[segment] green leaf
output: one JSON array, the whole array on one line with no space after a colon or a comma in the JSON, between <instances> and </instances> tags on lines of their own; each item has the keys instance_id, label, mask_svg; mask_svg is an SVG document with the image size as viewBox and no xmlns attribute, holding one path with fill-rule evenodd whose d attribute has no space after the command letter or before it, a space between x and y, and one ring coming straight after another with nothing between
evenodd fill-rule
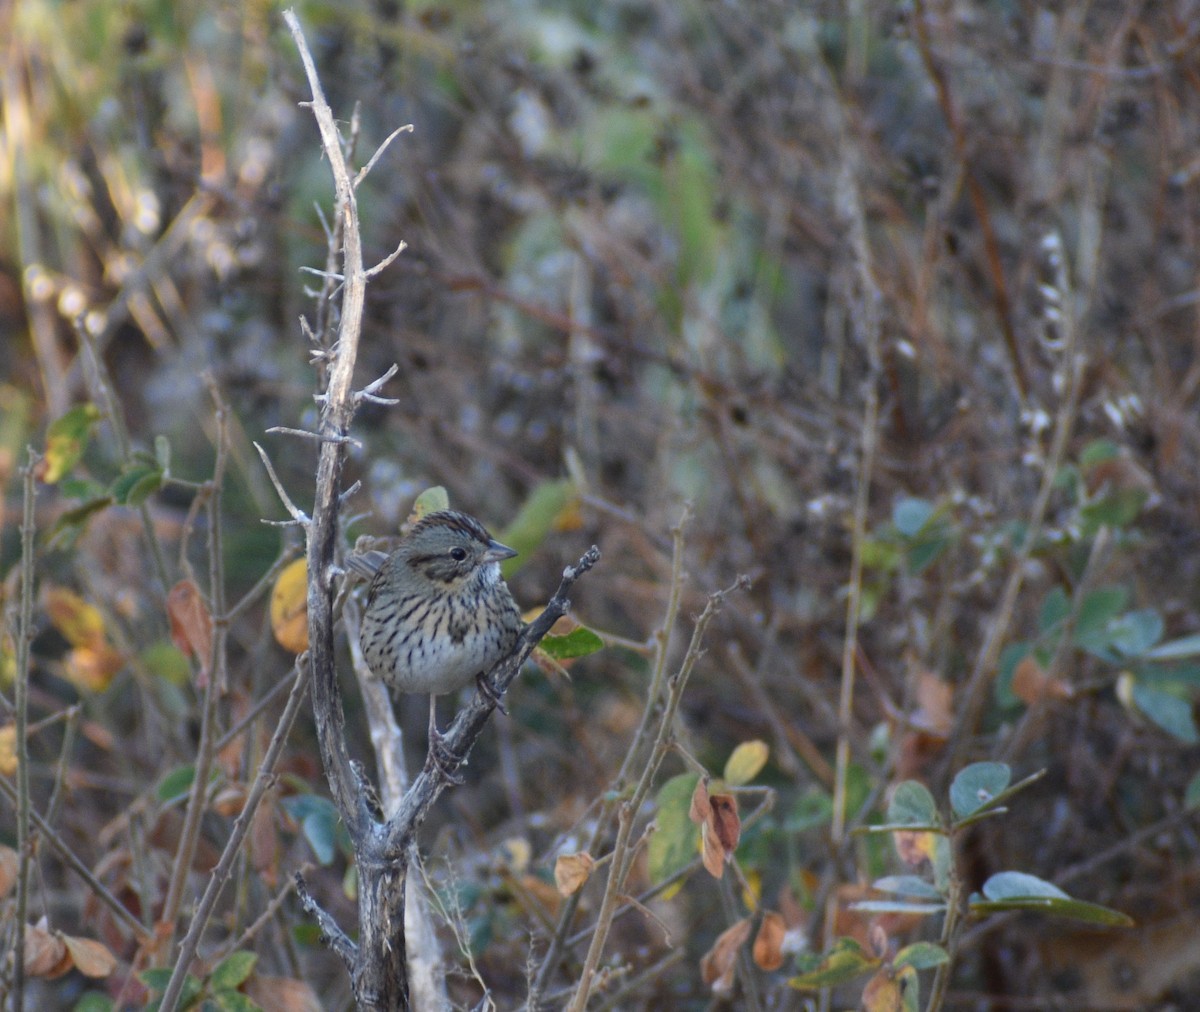
<instances>
[{"instance_id":1,"label":"green leaf","mask_svg":"<svg viewBox=\"0 0 1200 1012\"><path fill-rule=\"evenodd\" d=\"M237 951L232 953L220 962L213 970L210 978L211 986L218 989L236 989L249 977L254 968L258 957L253 952Z\"/></svg>"},{"instance_id":2,"label":"green leaf","mask_svg":"<svg viewBox=\"0 0 1200 1012\"><path fill-rule=\"evenodd\" d=\"M1104 926L1132 926L1135 922L1123 913L1100 905L1074 899L1053 884L1027 873L1008 871L995 874L983 885L983 897L972 895L969 906L973 914L981 914L1012 910L1038 911Z\"/></svg>"},{"instance_id":3,"label":"green leaf","mask_svg":"<svg viewBox=\"0 0 1200 1012\"><path fill-rule=\"evenodd\" d=\"M501 566L505 577L511 577L528 559L551 532L576 505L577 495L574 485L569 479L543 482L536 486L525 501L511 524L497 535L497 540L519 552L517 557L508 560Z\"/></svg>"},{"instance_id":4,"label":"green leaf","mask_svg":"<svg viewBox=\"0 0 1200 1012\"><path fill-rule=\"evenodd\" d=\"M1190 780L1185 790L1184 797L1184 807L1188 809L1194 809L1200 806L1200 773L1196 773Z\"/></svg>"},{"instance_id":5,"label":"green leaf","mask_svg":"<svg viewBox=\"0 0 1200 1012\"><path fill-rule=\"evenodd\" d=\"M283 799L284 809L300 824L303 835L308 841L321 865L331 864L336 852L338 816L332 802L327 799L310 794L305 794Z\"/></svg>"},{"instance_id":6,"label":"green leaf","mask_svg":"<svg viewBox=\"0 0 1200 1012\"><path fill-rule=\"evenodd\" d=\"M1110 623L1108 630L1109 645L1127 657L1139 657L1159 642L1162 636L1164 625L1161 615L1154 609L1143 609L1129 612Z\"/></svg>"},{"instance_id":7,"label":"green leaf","mask_svg":"<svg viewBox=\"0 0 1200 1012\"><path fill-rule=\"evenodd\" d=\"M949 962L949 954L939 945L928 942L917 942L901 949L892 960L893 967L910 966L917 970L929 969Z\"/></svg>"},{"instance_id":8,"label":"green leaf","mask_svg":"<svg viewBox=\"0 0 1200 1012\"><path fill-rule=\"evenodd\" d=\"M114 1006L113 1000L109 997L95 992L88 992L80 997L73 1007L72 1012L113 1012Z\"/></svg>"},{"instance_id":9,"label":"green leaf","mask_svg":"<svg viewBox=\"0 0 1200 1012\"><path fill-rule=\"evenodd\" d=\"M1121 528L1129 526L1137 517L1148 498L1148 492L1144 489L1133 487L1113 488L1100 499L1084 506L1080 511L1084 536L1090 537L1102 526Z\"/></svg>"},{"instance_id":10,"label":"green leaf","mask_svg":"<svg viewBox=\"0 0 1200 1012\"><path fill-rule=\"evenodd\" d=\"M145 970L138 974L138 978L148 989L156 991L165 991L172 975L172 968L163 968L154 968Z\"/></svg>"},{"instance_id":11,"label":"green leaf","mask_svg":"<svg viewBox=\"0 0 1200 1012\"><path fill-rule=\"evenodd\" d=\"M1076 622L1076 642L1083 647L1088 647L1096 636L1102 637L1107 643L1106 633L1109 623L1126 608L1129 596L1128 589L1122 585L1093 590L1085 595Z\"/></svg>"},{"instance_id":12,"label":"green leaf","mask_svg":"<svg viewBox=\"0 0 1200 1012\"><path fill-rule=\"evenodd\" d=\"M1200 656L1200 633L1192 635L1160 644L1145 652L1143 656L1145 660L1161 661L1190 659Z\"/></svg>"},{"instance_id":13,"label":"green leaf","mask_svg":"<svg viewBox=\"0 0 1200 1012\"><path fill-rule=\"evenodd\" d=\"M170 443L167 437L163 435L158 435L155 439L155 460L160 470L165 474L169 474L170 470L171 456L171 448Z\"/></svg>"},{"instance_id":14,"label":"green leaf","mask_svg":"<svg viewBox=\"0 0 1200 1012\"><path fill-rule=\"evenodd\" d=\"M692 796L699 778L697 774L688 773L676 776L666 781L658 792L657 803L656 829L649 841L647 859L650 882L656 884L663 881L691 862L697 855L700 829L688 818Z\"/></svg>"},{"instance_id":15,"label":"green leaf","mask_svg":"<svg viewBox=\"0 0 1200 1012\"><path fill-rule=\"evenodd\" d=\"M1200 736L1195 723L1190 702L1166 691L1135 682L1132 689L1132 698L1139 711L1159 727L1185 744L1192 745L1200 743Z\"/></svg>"},{"instance_id":16,"label":"green leaf","mask_svg":"<svg viewBox=\"0 0 1200 1012\"><path fill-rule=\"evenodd\" d=\"M920 826L939 826L940 822L934 800L928 789L921 783L909 780L898 785L889 804L887 818L889 823L896 824Z\"/></svg>"},{"instance_id":17,"label":"green leaf","mask_svg":"<svg viewBox=\"0 0 1200 1012\"><path fill-rule=\"evenodd\" d=\"M167 803L187 794L191 787L194 778L195 770L194 765L189 764L176 768L165 775L159 782L156 792L157 799L163 803Z\"/></svg>"},{"instance_id":18,"label":"green leaf","mask_svg":"<svg viewBox=\"0 0 1200 1012\"><path fill-rule=\"evenodd\" d=\"M909 538L916 537L935 514L935 508L933 504L925 500L917 498L903 498L897 501L893 509L892 518L893 525L900 534Z\"/></svg>"},{"instance_id":19,"label":"green leaf","mask_svg":"<svg viewBox=\"0 0 1200 1012\"><path fill-rule=\"evenodd\" d=\"M723 777L727 784L734 787L742 786L753 780L766 764L769 756L769 748L765 742L757 740L740 743L729 756L724 768Z\"/></svg>"},{"instance_id":20,"label":"green leaf","mask_svg":"<svg viewBox=\"0 0 1200 1012\"><path fill-rule=\"evenodd\" d=\"M111 496L120 505L140 506L150 495L162 486L162 471L155 465L138 464L130 468L119 476L110 487Z\"/></svg>"},{"instance_id":21,"label":"green leaf","mask_svg":"<svg viewBox=\"0 0 1200 1012\"><path fill-rule=\"evenodd\" d=\"M1059 586L1054 586L1048 593L1043 601L1039 615L1039 628L1042 633L1051 631L1065 620L1070 612L1070 601L1064 589Z\"/></svg>"},{"instance_id":22,"label":"green leaf","mask_svg":"<svg viewBox=\"0 0 1200 1012\"><path fill-rule=\"evenodd\" d=\"M105 495L99 498L91 500L61 514L47 533L47 542L54 543L60 535L66 532L77 534L92 516L111 505L114 501L111 496Z\"/></svg>"},{"instance_id":23,"label":"green leaf","mask_svg":"<svg viewBox=\"0 0 1200 1012\"><path fill-rule=\"evenodd\" d=\"M212 1000L221 1012L263 1012L260 1006L245 994L235 990L226 989L214 992Z\"/></svg>"},{"instance_id":24,"label":"green leaf","mask_svg":"<svg viewBox=\"0 0 1200 1012\"><path fill-rule=\"evenodd\" d=\"M801 990L815 990L845 983L878 966L880 961L869 956L856 941L847 937L837 939L829 952L822 957L816 969L792 978L788 982L791 987Z\"/></svg>"},{"instance_id":25,"label":"green leaf","mask_svg":"<svg viewBox=\"0 0 1200 1012\"><path fill-rule=\"evenodd\" d=\"M417 520L429 514L450 509L450 500L446 489L442 486L434 486L424 490L417 497L410 512L411 516Z\"/></svg>"},{"instance_id":26,"label":"green leaf","mask_svg":"<svg viewBox=\"0 0 1200 1012\"><path fill-rule=\"evenodd\" d=\"M941 895L934 885L917 876L909 875L889 876L876 880L871 887L882 892L928 899L942 899Z\"/></svg>"},{"instance_id":27,"label":"green leaf","mask_svg":"<svg viewBox=\"0 0 1200 1012\"><path fill-rule=\"evenodd\" d=\"M946 903L942 901L936 903L895 900L867 900L850 903L850 909L871 913L886 913L909 914L915 916L923 916L943 913L946 909Z\"/></svg>"},{"instance_id":28,"label":"green leaf","mask_svg":"<svg viewBox=\"0 0 1200 1012\"><path fill-rule=\"evenodd\" d=\"M982 762L970 765L959 771L951 785L949 793L952 808L956 818L964 818L990 805L999 794L1007 788L1011 780L1011 769L1003 763Z\"/></svg>"},{"instance_id":29,"label":"green leaf","mask_svg":"<svg viewBox=\"0 0 1200 1012\"><path fill-rule=\"evenodd\" d=\"M93 428L101 417L100 411L89 402L71 409L48 427L43 461L40 467L39 479L47 484L57 483L77 464L85 451Z\"/></svg>"},{"instance_id":30,"label":"green leaf","mask_svg":"<svg viewBox=\"0 0 1200 1012\"><path fill-rule=\"evenodd\" d=\"M568 634L561 636L546 635L539 644L539 648L552 658L559 661L587 656L602 649L604 645L603 640L593 631L581 625Z\"/></svg>"},{"instance_id":31,"label":"green leaf","mask_svg":"<svg viewBox=\"0 0 1200 1012\"><path fill-rule=\"evenodd\" d=\"M1079 457L1079 468L1086 473L1099 464L1115 459L1119 456L1119 448L1117 444L1109 440L1099 439L1090 442L1085 446Z\"/></svg>"},{"instance_id":32,"label":"green leaf","mask_svg":"<svg viewBox=\"0 0 1200 1012\"><path fill-rule=\"evenodd\" d=\"M1031 897L1041 897L1069 899L1068 895L1052 883L1030 874L1016 871L1005 871L993 875L985 883L982 890L984 896L991 900L1001 900L1016 897L1026 898Z\"/></svg>"}]
</instances>

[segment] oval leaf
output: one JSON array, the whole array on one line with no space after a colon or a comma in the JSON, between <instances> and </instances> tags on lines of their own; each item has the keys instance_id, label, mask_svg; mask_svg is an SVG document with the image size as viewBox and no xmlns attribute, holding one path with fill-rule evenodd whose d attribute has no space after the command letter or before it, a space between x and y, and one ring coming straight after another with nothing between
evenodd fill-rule
<instances>
[{"instance_id":1,"label":"oval leaf","mask_svg":"<svg viewBox=\"0 0 1200 1012\"><path fill-rule=\"evenodd\" d=\"M916 781L904 781L894 790L888 809L888 823L925 826L940 824L935 802L928 789L922 784Z\"/></svg>"},{"instance_id":2,"label":"oval leaf","mask_svg":"<svg viewBox=\"0 0 1200 1012\"><path fill-rule=\"evenodd\" d=\"M652 884L660 883L684 867L695 858L699 839L699 830L689 819L692 796L699 778L696 774L681 774L666 781L658 793L657 804L656 830L650 838L648 849L648 873Z\"/></svg>"},{"instance_id":3,"label":"oval leaf","mask_svg":"<svg viewBox=\"0 0 1200 1012\"><path fill-rule=\"evenodd\" d=\"M587 656L602 649L604 645L603 640L593 631L582 625L566 635L561 636L547 635L539 642L539 648L555 660L562 661Z\"/></svg>"},{"instance_id":4,"label":"oval leaf","mask_svg":"<svg viewBox=\"0 0 1200 1012\"><path fill-rule=\"evenodd\" d=\"M282 648L296 655L308 648L307 599L307 572L305 559L299 558L287 565L280 573L272 590L270 616L273 635Z\"/></svg>"},{"instance_id":5,"label":"oval leaf","mask_svg":"<svg viewBox=\"0 0 1200 1012\"><path fill-rule=\"evenodd\" d=\"M963 818L990 805L997 796L1006 789L1011 781L1011 770L1006 764L994 762L980 762L965 767L954 778L949 793L952 808L956 817Z\"/></svg>"},{"instance_id":6,"label":"oval leaf","mask_svg":"<svg viewBox=\"0 0 1200 1012\"><path fill-rule=\"evenodd\" d=\"M742 786L753 780L764 767L769 757L769 747L765 742L758 740L740 743L731 754L724 767L724 779L729 786Z\"/></svg>"}]
</instances>

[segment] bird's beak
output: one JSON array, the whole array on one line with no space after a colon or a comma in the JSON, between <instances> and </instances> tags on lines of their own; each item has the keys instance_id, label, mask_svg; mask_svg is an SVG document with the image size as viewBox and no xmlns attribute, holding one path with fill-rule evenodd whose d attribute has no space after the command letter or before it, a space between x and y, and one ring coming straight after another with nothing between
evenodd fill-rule
<instances>
[{"instance_id":1,"label":"bird's beak","mask_svg":"<svg viewBox=\"0 0 1200 1012\"><path fill-rule=\"evenodd\" d=\"M517 556L519 553L515 550L491 539L488 543L488 548L483 557L483 561L487 563L498 562Z\"/></svg>"}]
</instances>

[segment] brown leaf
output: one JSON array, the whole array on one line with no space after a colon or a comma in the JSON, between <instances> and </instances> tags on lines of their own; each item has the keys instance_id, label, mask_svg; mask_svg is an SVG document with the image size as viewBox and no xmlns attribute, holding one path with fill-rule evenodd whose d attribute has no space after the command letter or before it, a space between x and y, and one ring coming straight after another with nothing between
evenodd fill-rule
<instances>
[{"instance_id":1,"label":"brown leaf","mask_svg":"<svg viewBox=\"0 0 1200 1012\"><path fill-rule=\"evenodd\" d=\"M736 798L733 794L712 794L709 798L711 812L709 818L715 834L725 853L726 860L731 858L738 845L740 838L740 820Z\"/></svg>"},{"instance_id":2,"label":"brown leaf","mask_svg":"<svg viewBox=\"0 0 1200 1012\"><path fill-rule=\"evenodd\" d=\"M67 935L63 935L62 939L72 958L76 969L86 976L94 978L106 977L116 968L117 960L113 953L101 943L91 939Z\"/></svg>"},{"instance_id":3,"label":"brown leaf","mask_svg":"<svg viewBox=\"0 0 1200 1012\"><path fill-rule=\"evenodd\" d=\"M953 724L953 686L939 678L931 672L921 671L917 676L915 690L917 708L911 718L911 724L920 730L943 739L949 737Z\"/></svg>"},{"instance_id":4,"label":"brown leaf","mask_svg":"<svg viewBox=\"0 0 1200 1012\"><path fill-rule=\"evenodd\" d=\"M1027 705L1033 705L1044 698L1059 700L1071 699L1074 695L1073 687L1060 679L1049 677L1033 656L1027 656L1019 662L1013 672L1011 687L1013 694Z\"/></svg>"},{"instance_id":5,"label":"brown leaf","mask_svg":"<svg viewBox=\"0 0 1200 1012\"><path fill-rule=\"evenodd\" d=\"M899 980L895 979L889 967L881 967L869 980L862 994L861 1007L865 1012L903 1012L903 992Z\"/></svg>"},{"instance_id":6,"label":"brown leaf","mask_svg":"<svg viewBox=\"0 0 1200 1012\"><path fill-rule=\"evenodd\" d=\"M784 957L782 947L787 928L783 916L773 911L768 911L764 915L753 945L752 953L755 964L764 971L775 971L783 965Z\"/></svg>"},{"instance_id":7,"label":"brown leaf","mask_svg":"<svg viewBox=\"0 0 1200 1012\"><path fill-rule=\"evenodd\" d=\"M564 897L572 895L588 880L594 867L595 861L587 851L578 853L561 855L556 859L554 871L556 885L560 894Z\"/></svg>"},{"instance_id":8,"label":"brown leaf","mask_svg":"<svg viewBox=\"0 0 1200 1012\"><path fill-rule=\"evenodd\" d=\"M61 975L59 968L64 958L70 959L66 945L57 935L41 924L26 926L24 938L24 972L31 977L48 977Z\"/></svg>"},{"instance_id":9,"label":"brown leaf","mask_svg":"<svg viewBox=\"0 0 1200 1012\"><path fill-rule=\"evenodd\" d=\"M925 831L899 830L892 833L895 848L900 859L909 866L914 868L919 867L926 861L932 862L935 854L936 840L936 834Z\"/></svg>"},{"instance_id":10,"label":"brown leaf","mask_svg":"<svg viewBox=\"0 0 1200 1012\"><path fill-rule=\"evenodd\" d=\"M715 834L710 821L706 821L702 828L702 862L707 871L715 878L719 879L723 876L726 854Z\"/></svg>"},{"instance_id":11,"label":"brown leaf","mask_svg":"<svg viewBox=\"0 0 1200 1012\"><path fill-rule=\"evenodd\" d=\"M247 982L244 989L247 996L263 1009L268 1009L274 1012L323 1012L324 1006L310 985L303 981L289 978L253 974Z\"/></svg>"},{"instance_id":12,"label":"brown leaf","mask_svg":"<svg viewBox=\"0 0 1200 1012\"><path fill-rule=\"evenodd\" d=\"M6 896L14 887L19 871L19 855L13 848L0 844L0 898Z\"/></svg>"},{"instance_id":13,"label":"brown leaf","mask_svg":"<svg viewBox=\"0 0 1200 1012\"><path fill-rule=\"evenodd\" d=\"M248 793L245 785L240 783L231 783L220 790L212 801L212 809L224 817L236 817L243 809Z\"/></svg>"},{"instance_id":14,"label":"brown leaf","mask_svg":"<svg viewBox=\"0 0 1200 1012\"><path fill-rule=\"evenodd\" d=\"M714 994L721 996L728 995L732 990L734 972L738 950L749 936L751 928L750 918L742 918L718 937L713 946L701 959L700 970L703 983L711 987Z\"/></svg>"},{"instance_id":15,"label":"brown leaf","mask_svg":"<svg viewBox=\"0 0 1200 1012\"><path fill-rule=\"evenodd\" d=\"M196 658L200 665L199 685L206 684L211 662L212 619L202 595L194 582L190 580L182 580L173 586L167 595L167 607L172 640L183 653Z\"/></svg>"},{"instance_id":16,"label":"brown leaf","mask_svg":"<svg viewBox=\"0 0 1200 1012\"><path fill-rule=\"evenodd\" d=\"M708 777L700 777L693 792L689 813L689 818L694 824L701 825L707 822L711 811L708 792Z\"/></svg>"}]
</instances>

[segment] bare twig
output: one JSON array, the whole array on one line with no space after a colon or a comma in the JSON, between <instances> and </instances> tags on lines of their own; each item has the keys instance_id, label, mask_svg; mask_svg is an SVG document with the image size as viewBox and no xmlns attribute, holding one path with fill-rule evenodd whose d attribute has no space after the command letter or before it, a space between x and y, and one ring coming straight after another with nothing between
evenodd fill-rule
<instances>
[{"instance_id":1,"label":"bare twig","mask_svg":"<svg viewBox=\"0 0 1200 1012\"><path fill-rule=\"evenodd\" d=\"M293 519L293 523L306 526L311 522L309 517L294 504L279 480L268 455L259 443L255 442L253 444L263 462L272 483L281 501Z\"/></svg>"},{"instance_id":2,"label":"bare twig","mask_svg":"<svg viewBox=\"0 0 1200 1012\"><path fill-rule=\"evenodd\" d=\"M354 190L358 188L395 138L404 133L411 133L414 129L412 124L407 124L393 130L378 147L366 164L359 170L353 181Z\"/></svg>"},{"instance_id":3,"label":"bare twig","mask_svg":"<svg viewBox=\"0 0 1200 1012\"><path fill-rule=\"evenodd\" d=\"M195 910L189 930L182 941L172 975L161 1001L160 1008L166 1010L174 1009L191 963L220 893L224 887L265 792L274 782L274 768L303 701L308 683L310 669L302 657L297 660L291 693L242 808L235 821L221 856L210 875L204 892Z\"/></svg>"},{"instance_id":4,"label":"bare twig","mask_svg":"<svg viewBox=\"0 0 1200 1012\"><path fill-rule=\"evenodd\" d=\"M35 489L36 485L35 468L41 457L31 448L27 448L27 464L23 474L23 507L21 529L21 572L19 612L16 633L17 669L14 690L15 714L14 743L17 759L17 838L18 868L16 894L12 1007L18 1012L24 1009L24 935L28 904L28 890L30 857L30 824L31 810L27 732L28 714L28 697L34 580Z\"/></svg>"}]
</instances>

